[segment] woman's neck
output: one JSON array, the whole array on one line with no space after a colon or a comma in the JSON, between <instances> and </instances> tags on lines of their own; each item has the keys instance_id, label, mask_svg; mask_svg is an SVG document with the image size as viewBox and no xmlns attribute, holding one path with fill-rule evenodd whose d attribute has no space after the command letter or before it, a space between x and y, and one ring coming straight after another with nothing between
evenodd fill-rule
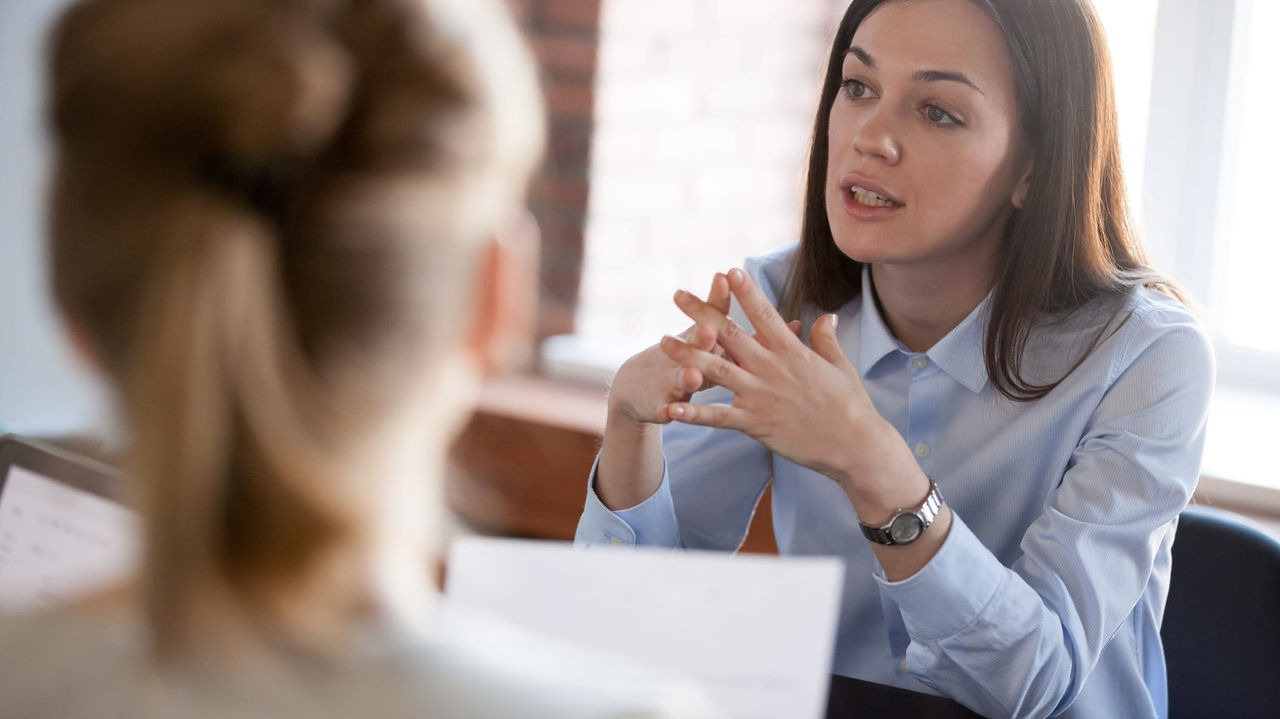
<instances>
[{"instance_id":1,"label":"woman's neck","mask_svg":"<svg viewBox=\"0 0 1280 719\"><path fill-rule=\"evenodd\" d=\"M351 548L353 566L358 567L359 578L355 585L363 596L370 620L390 622L427 633L437 598L433 567L444 547L443 478L449 444L463 415L442 408L453 403L431 402L423 405L436 411L398 417L387 426L380 442L371 443L356 463L363 475L353 475L353 486L364 487L366 503L360 508L367 513L362 540Z\"/></svg>"},{"instance_id":2,"label":"woman's neck","mask_svg":"<svg viewBox=\"0 0 1280 719\"><path fill-rule=\"evenodd\" d=\"M870 267L875 297L886 324L895 337L914 353L927 351L962 322L987 295L994 281L995 263L978 258L959 258L945 263L899 264L875 263Z\"/></svg>"},{"instance_id":3,"label":"woman's neck","mask_svg":"<svg viewBox=\"0 0 1280 719\"><path fill-rule=\"evenodd\" d=\"M371 626L390 624L420 636L432 633L438 597L434 567L444 547L442 484L448 449L465 416L456 401L407 402L414 408L390 417L358 440L358 445L342 459L339 471L358 530L331 546L303 574L282 585L275 585L251 601L265 611L265 621L279 631L278 638L292 638L297 649L326 653L350 648L352 640ZM454 389L435 400L453 400Z\"/></svg>"},{"instance_id":4,"label":"woman's neck","mask_svg":"<svg viewBox=\"0 0 1280 719\"><path fill-rule=\"evenodd\" d=\"M366 451L354 459L353 468L366 473L352 475L365 498L366 528L363 541L357 548L356 562L365 572L361 586L370 602L372 618L386 620L426 633L430 631L438 596L437 571L446 543L443 481L449 449L463 429L477 400L481 379L475 364L458 355L446 358L420 395L405 402L404 411L389 418L377 434L379 441L368 443Z\"/></svg>"}]
</instances>

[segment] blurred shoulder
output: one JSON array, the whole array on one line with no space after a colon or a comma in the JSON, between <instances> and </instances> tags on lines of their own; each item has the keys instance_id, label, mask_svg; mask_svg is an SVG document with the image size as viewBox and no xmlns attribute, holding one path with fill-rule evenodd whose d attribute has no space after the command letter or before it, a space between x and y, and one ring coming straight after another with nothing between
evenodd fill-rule
<instances>
[{"instance_id":1,"label":"blurred shoulder","mask_svg":"<svg viewBox=\"0 0 1280 719\"><path fill-rule=\"evenodd\" d=\"M57 612L50 615L22 619L0 618L0 717L44 716L81 717L108 715L121 706L140 671L141 651L135 626L123 614L112 612L97 613Z\"/></svg>"},{"instance_id":2,"label":"blurred shoulder","mask_svg":"<svg viewBox=\"0 0 1280 719\"><path fill-rule=\"evenodd\" d=\"M299 660L285 664L203 665L199 670L161 671L148 662L142 626L128 616L62 614L18 621L0 619L0 717L61 717L72 719L105 716L158 717L183 716L201 719L254 716L325 718L359 716L455 719L696 719L712 716L700 694L681 684L660 680L617 661L584 654L485 616L450 614L437 633L425 638L390 626L371 631L356 651L331 661Z\"/></svg>"}]
</instances>

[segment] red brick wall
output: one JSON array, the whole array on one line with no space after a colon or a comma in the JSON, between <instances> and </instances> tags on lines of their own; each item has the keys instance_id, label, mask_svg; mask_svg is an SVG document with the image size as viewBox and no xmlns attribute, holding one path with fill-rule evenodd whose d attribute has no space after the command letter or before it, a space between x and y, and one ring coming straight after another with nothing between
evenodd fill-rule
<instances>
[{"instance_id":1,"label":"red brick wall","mask_svg":"<svg viewBox=\"0 0 1280 719\"><path fill-rule=\"evenodd\" d=\"M542 292L538 338L572 331L582 269L584 227L588 202L588 162L593 127L601 0L509 0L539 61L549 108L549 140L547 161L532 190L531 209L542 227Z\"/></svg>"}]
</instances>

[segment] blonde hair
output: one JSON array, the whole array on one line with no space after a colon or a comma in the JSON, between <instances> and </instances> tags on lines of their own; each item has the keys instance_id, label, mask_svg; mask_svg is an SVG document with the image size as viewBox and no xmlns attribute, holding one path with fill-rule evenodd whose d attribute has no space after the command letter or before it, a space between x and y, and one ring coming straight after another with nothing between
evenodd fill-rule
<instances>
[{"instance_id":1,"label":"blonde hair","mask_svg":"<svg viewBox=\"0 0 1280 719\"><path fill-rule=\"evenodd\" d=\"M51 281L62 312L88 339L117 385L131 434L130 467L144 524L144 604L159 655L190 646L189 622L202 582L212 576L244 594L291 581L355 528L335 459L393 407L399 388L430 371L440 348L458 340L479 247L519 208L540 152L545 122L530 61L507 12L495 2L393 0L87 0L69 9L52 34L49 109L56 154L51 206Z\"/></svg>"}]
</instances>

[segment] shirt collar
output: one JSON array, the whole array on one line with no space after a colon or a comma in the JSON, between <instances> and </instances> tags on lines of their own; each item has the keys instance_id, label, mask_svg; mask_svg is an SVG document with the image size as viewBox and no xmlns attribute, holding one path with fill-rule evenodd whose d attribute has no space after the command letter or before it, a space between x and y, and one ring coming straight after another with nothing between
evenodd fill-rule
<instances>
[{"instance_id":1,"label":"shirt collar","mask_svg":"<svg viewBox=\"0 0 1280 719\"><path fill-rule=\"evenodd\" d=\"M861 296L859 362L858 368L860 375L867 375L883 358L896 351L905 351L902 345L891 333L880 314L875 301L869 265L864 263L861 274Z\"/></svg>"},{"instance_id":2,"label":"shirt collar","mask_svg":"<svg viewBox=\"0 0 1280 719\"><path fill-rule=\"evenodd\" d=\"M991 297L990 292L963 321L925 353L939 368L973 393L978 394L987 383L988 377L983 351L983 341L988 322ZM896 351L910 355L909 350L894 337L882 318L875 301L869 265L863 265L861 280L861 299L862 303L858 370L863 376L885 357Z\"/></svg>"}]
</instances>

